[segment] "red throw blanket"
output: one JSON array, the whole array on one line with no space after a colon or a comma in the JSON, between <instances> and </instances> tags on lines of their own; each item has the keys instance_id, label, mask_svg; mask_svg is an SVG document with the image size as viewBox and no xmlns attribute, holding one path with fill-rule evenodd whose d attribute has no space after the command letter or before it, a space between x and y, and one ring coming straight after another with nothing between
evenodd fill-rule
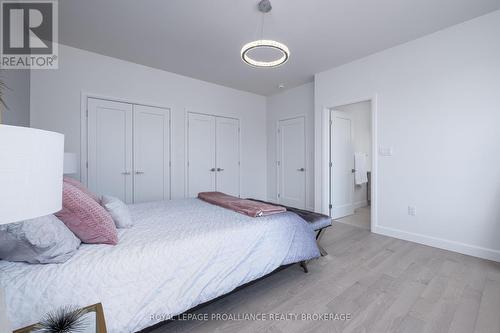
<instances>
[{"instance_id":1,"label":"red throw blanket","mask_svg":"<svg viewBox=\"0 0 500 333\"><path fill-rule=\"evenodd\" d=\"M198 194L198 198L212 204L217 205L224 208L230 209L239 213L253 217L265 216L285 212L286 208L265 203L253 201L247 199L243 199L232 196L219 192L201 192Z\"/></svg>"}]
</instances>

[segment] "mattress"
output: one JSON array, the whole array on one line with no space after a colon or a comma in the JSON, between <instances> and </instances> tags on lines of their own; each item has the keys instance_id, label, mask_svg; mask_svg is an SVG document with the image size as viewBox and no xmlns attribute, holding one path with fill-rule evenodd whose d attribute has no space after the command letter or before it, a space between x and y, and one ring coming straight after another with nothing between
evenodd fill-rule
<instances>
[{"instance_id":1,"label":"mattress","mask_svg":"<svg viewBox=\"0 0 500 333\"><path fill-rule=\"evenodd\" d=\"M135 225L129 229L119 229L119 244L115 246L107 245L82 245L75 255L63 264L37 265L0 261L0 285L5 289L8 314L13 328L18 328L37 322L47 312L68 304L83 306L101 302L103 307L109 333L134 332L181 313L195 306L227 293L239 286L265 275L282 265L318 257L319 253L312 228L296 214L288 212L272 216L253 218L195 199L181 199L177 200L131 205L130 209Z\"/></svg>"}]
</instances>

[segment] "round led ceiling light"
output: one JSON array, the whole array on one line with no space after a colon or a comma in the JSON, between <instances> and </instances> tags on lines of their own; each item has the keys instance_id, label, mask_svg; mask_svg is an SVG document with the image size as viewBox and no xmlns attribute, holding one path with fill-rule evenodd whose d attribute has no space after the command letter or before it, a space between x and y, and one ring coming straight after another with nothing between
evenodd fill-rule
<instances>
[{"instance_id":1,"label":"round led ceiling light","mask_svg":"<svg viewBox=\"0 0 500 333\"><path fill-rule=\"evenodd\" d=\"M253 67L268 68L277 67L286 63L290 56L290 52L287 46L282 43L272 40L264 39L262 38L264 27L264 16L263 16L261 30L261 39L250 42L243 46L240 53L242 60L247 64ZM271 60L260 60L251 55L255 51L260 51L277 51L278 57ZM272 7L269 0L261 0L258 4L259 11L265 14L271 11Z\"/></svg>"},{"instance_id":2,"label":"round led ceiling light","mask_svg":"<svg viewBox=\"0 0 500 333\"><path fill-rule=\"evenodd\" d=\"M248 43L243 46L241 50L241 57L244 62L251 66L258 67L277 67L287 62L290 56L290 52L287 46L282 43L276 41L270 40L257 40ZM281 55L278 59L267 61L259 60L255 59L250 56L249 52L256 49L270 49L277 50Z\"/></svg>"}]
</instances>

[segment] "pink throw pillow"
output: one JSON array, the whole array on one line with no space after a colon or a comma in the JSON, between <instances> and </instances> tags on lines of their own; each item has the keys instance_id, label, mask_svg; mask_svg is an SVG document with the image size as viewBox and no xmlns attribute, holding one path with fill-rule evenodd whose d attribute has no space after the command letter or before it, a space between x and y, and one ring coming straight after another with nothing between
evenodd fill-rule
<instances>
[{"instance_id":1,"label":"pink throw pillow","mask_svg":"<svg viewBox=\"0 0 500 333\"><path fill-rule=\"evenodd\" d=\"M59 212L55 214L82 242L95 244L99 243L116 245L118 241L117 230L114 222L110 214L97 202L78 188L67 182L63 182L63 209Z\"/></svg>"},{"instance_id":2,"label":"pink throw pillow","mask_svg":"<svg viewBox=\"0 0 500 333\"><path fill-rule=\"evenodd\" d=\"M72 185L80 190L89 196L94 200L99 203L100 201L97 195L96 195L87 189L82 183L75 179L68 177L64 177L63 180L68 183Z\"/></svg>"}]
</instances>

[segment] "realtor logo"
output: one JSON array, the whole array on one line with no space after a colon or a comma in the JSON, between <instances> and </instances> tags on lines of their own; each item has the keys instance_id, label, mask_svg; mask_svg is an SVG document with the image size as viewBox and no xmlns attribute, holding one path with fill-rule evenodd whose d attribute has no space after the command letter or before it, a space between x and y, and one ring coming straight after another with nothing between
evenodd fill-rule
<instances>
[{"instance_id":1,"label":"realtor logo","mask_svg":"<svg viewBox=\"0 0 500 333\"><path fill-rule=\"evenodd\" d=\"M37 1L13 1L3 0L1 3L1 35L0 69L54 69L58 68L58 47L57 0Z\"/></svg>"}]
</instances>

